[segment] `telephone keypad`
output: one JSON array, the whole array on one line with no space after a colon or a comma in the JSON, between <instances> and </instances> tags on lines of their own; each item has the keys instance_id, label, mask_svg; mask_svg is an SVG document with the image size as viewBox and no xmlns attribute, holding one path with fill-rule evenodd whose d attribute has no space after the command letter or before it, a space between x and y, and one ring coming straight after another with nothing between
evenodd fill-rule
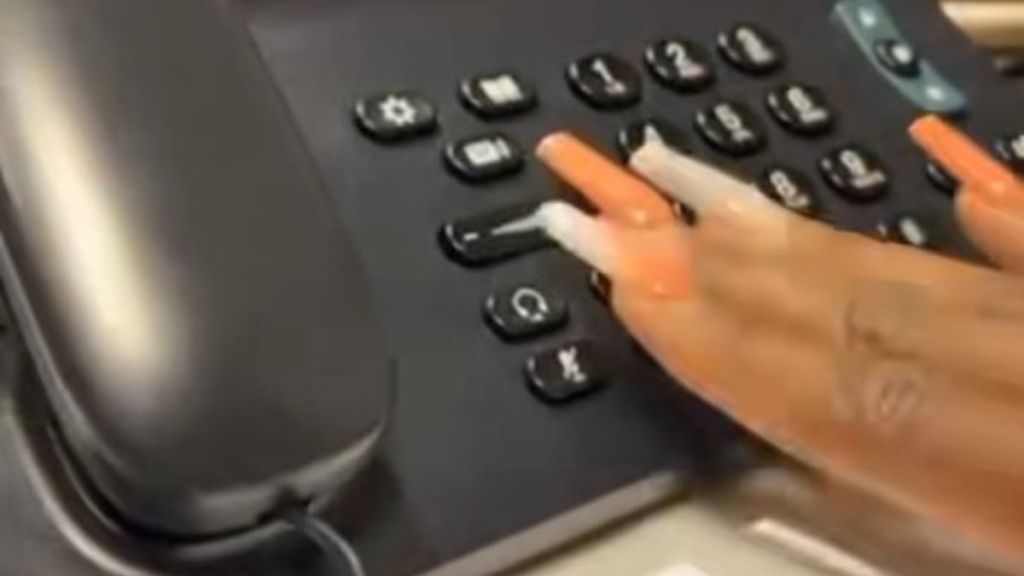
<instances>
[{"instance_id":1,"label":"telephone keypad","mask_svg":"<svg viewBox=\"0 0 1024 576\"><path fill-rule=\"evenodd\" d=\"M608 110L628 107L638 103L642 95L642 79L631 63L617 56L606 53L597 53L579 59L570 64L566 72L568 82L575 93L586 102L595 108Z\"/></svg>"}]
</instances>

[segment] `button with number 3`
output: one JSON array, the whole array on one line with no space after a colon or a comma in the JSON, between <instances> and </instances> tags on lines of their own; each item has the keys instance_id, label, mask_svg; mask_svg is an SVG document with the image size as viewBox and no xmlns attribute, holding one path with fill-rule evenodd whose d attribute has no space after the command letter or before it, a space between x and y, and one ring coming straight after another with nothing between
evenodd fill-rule
<instances>
[{"instance_id":1,"label":"button with number 3","mask_svg":"<svg viewBox=\"0 0 1024 576\"><path fill-rule=\"evenodd\" d=\"M618 109L633 105L640 101L642 93L642 82L638 73L629 63L614 55L606 53L599 53L584 57L570 64L566 73L570 85L574 92L590 105L599 109Z\"/></svg>"}]
</instances>

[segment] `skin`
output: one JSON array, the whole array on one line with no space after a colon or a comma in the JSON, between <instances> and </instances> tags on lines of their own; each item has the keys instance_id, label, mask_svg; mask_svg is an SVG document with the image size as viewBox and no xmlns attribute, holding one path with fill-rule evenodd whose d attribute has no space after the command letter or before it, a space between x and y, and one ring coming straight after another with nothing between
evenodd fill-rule
<instances>
[{"instance_id":1,"label":"skin","mask_svg":"<svg viewBox=\"0 0 1024 576\"><path fill-rule=\"evenodd\" d=\"M837 230L790 213L732 183L720 184L721 196L706 188L690 195L701 179L682 184L635 157L633 167L698 212L695 227L657 216L645 219L617 204L632 202L634 196L609 198L580 190L602 210L587 240L604 247L584 257L613 278L612 305L622 323L675 379L793 456L945 526L1024 567L1024 278L1024 208L1018 203L993 204L965 189L957 200L957 215L967 234L1001 269L987 268ZM558 148L542 144L539 156L560 175L571 170L551 160Z\"/></svg>"}]
</instances>

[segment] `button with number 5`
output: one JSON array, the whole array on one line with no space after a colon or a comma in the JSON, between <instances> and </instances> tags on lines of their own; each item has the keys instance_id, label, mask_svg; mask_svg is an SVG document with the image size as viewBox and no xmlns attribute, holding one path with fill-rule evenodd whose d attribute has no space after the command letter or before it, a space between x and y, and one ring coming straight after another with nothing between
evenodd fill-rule
<instances>
[{"instance_id":1,"label":"button with number 5","mask_svg":"<svg viewBox=\"0 0 1024 576\"><path fill-rule=\"evenodd\" d=\"M614 55L606 53L598 53L584 57L570 64L566 72L567 78L573 91L589 104L597 109L616 109L628 107L640 101L642 93L642 82L638 73L629 63Z\"/></svg>"}]
</instances>

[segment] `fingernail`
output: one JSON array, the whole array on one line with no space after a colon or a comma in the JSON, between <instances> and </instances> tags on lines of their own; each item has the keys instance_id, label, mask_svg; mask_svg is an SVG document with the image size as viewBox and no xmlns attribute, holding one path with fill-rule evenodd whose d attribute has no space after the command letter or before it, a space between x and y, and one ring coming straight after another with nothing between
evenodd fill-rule
<instances>
[{"instance_id":1,"label":"fingernail","mask_svg":"<svg viewBox=\"0 0 1024 576\"><path fill-rule=\"evenodd\" d=\"M935 115L929 115L918 119L909 127L909 132L914 141L930 156L961 182L962 190L967 193L976 195L994 206L1005 207L1012 205L1016 208L1021 206L1024 201L1024 185L1014 174L958 129Z\"/></svg>"}]
</instances>

